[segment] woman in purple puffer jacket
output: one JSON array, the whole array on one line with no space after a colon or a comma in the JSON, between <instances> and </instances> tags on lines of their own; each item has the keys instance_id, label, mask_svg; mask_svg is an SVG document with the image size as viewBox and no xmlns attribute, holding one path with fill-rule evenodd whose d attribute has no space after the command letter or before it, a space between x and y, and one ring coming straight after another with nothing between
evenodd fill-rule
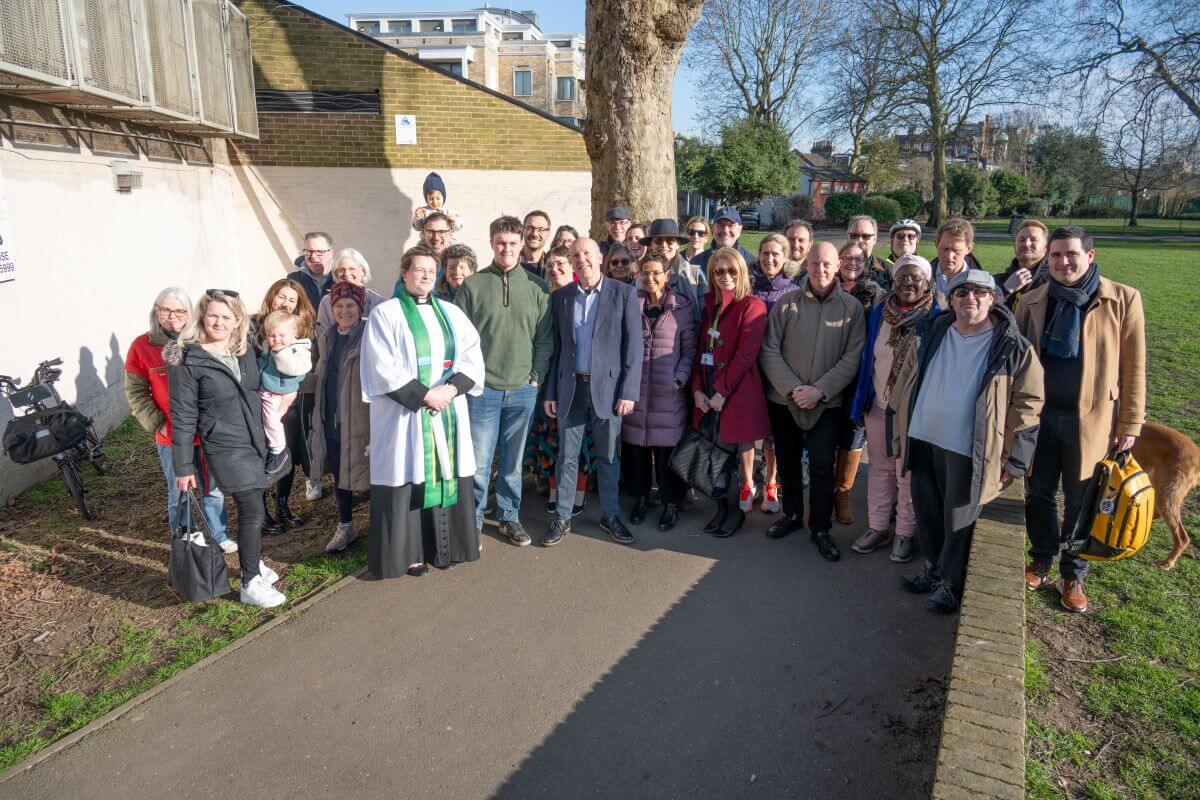
<instances>
[{"instance_id":1,"label":"woman in purple puffer jacket","mask_svg":"<svg viewBox=\"0 0 1200 800\"><path fill-rule=\"evenodd\" d=\"M645 257L640 266L642 289L638 291L644 341L644 360L639 398L633 411L622 420L622 470L626 489L636 497L630 520L635 525L644 521L652 477L657 478L663 509L658 525L659 530L666 531L674 527L679 518L679 505L687 486L669 467L673 447L682 439L689 413L687 390L697 344L696 322L692 302L668 285L672 269L661 255L653 253Z\"/></svg>"},{"instance_id":2,"label":"woman in purple puffer jacket","mask_svg":"<svg viewBox=\"0 0 1200 800\"><path fill-rule=\"evenodd\" d=\"M751 269L751 290L767 307L768 312L783 295L800 287L798 276L787 267L794 266L795 262L788 262L789 244L783 234L771 233L760 240L757 266ZM779 487L773 439L763 439L764 484L761 497L761 508L764 513L771 514L778 512L780 507ZM752 493L742 505L743 512L749 512L753 506L754 497Z\"/></svg>"}]
</instances>

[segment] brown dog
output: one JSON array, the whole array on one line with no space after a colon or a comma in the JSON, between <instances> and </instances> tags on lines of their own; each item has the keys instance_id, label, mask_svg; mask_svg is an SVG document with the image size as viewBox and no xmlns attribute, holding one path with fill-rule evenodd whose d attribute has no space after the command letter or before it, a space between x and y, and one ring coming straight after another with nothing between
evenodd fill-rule
<instances>
[{"instance_id":1,"label":"brown dog","mask_svg":"<svg viewBox=\"0 0 1200 800\"><path fill-rule=\"evenodd\" d=\"M1182 505L1187 495L1200 481L1200 449L1190 438L1175 430L1160 424L1147 421L1132 450L1133 456L1146 472L1155 491L1155 514L1162 518L1173 534L1174 545L1169 557L1158 565L1169 571L1191 543L1182 521Z\"/></svg>"}]
</instances>

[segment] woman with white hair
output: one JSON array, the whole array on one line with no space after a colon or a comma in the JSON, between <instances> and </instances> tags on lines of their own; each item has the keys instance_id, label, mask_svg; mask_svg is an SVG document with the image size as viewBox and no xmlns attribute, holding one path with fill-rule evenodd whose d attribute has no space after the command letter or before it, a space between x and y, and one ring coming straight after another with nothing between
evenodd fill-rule
<instances>
[{"instance_id":1,"label":"woman with white hair","mask_svg":"<svg viewBox=\"0 0 1200 800\"><path fill-rule=\"evenodd\" d=\"M365 286L371 281L371 272L368 262L360 252L352 248L344 248L337 255L333 263L333 282L347 282L364 288L366 298L362 316L366 319L374 307L388 299ZM317 323L319 332L335 329L336 325L328 293L322 299L317 312Z\"/></svg>"},{"instance_id":2,"label":"woman with white hair","mask_svg":"<svg viewBox=\"0 0 1200 800\"><path fill-rule=\"evenodd\" d=\"M910 254L899 257L893 268L894 288L868 311L866 340L858 378L850 411L850 420L865 425L869 464L867 493L869 528L850 546L855 552L865 554L887 545L892 539L890 527L893 508L896 518L891 560L904 564L911 560L916 522L911 493L910 475L900 473L897 459L889 455L886 410L893 391L899 391L896 381L900 368L909 352L918 346L921 326L940 311L933 298L931 263L921 256Z\"/></svg>"},{"instance_id":3,"label":"woman with white hair","mask_svg":"<svg viewBox=\"0 0 1200 800\"><path fill-rule=\"evenodd\" d=\"M167 489L168 528L174 529L188 522L190 511L187 498L177 487L171 454L171 430L167 368L163 358L163 347L177 338L190 321L192 304L186 291L178 287L168 287L159 293L150 312L150 329L133 340L125 360L125 393L133 415L146 431L153 433ZM227 516L223 494L207 477L205 467L197 449L196 472L205 477L201 502L203 515L214 539L225 553L237 552L238 546L226 534Z\"/></svg>"},{"instance_id":4,"label":"woman with white hair","mask_svg":"<svg viewBox=\"0 0 1200 800\"><path fill-rule=\"evenodd\" d=\"M232 495L238 512L238 537L242 603L267 608L281 605L287 598L273 587L279 576L260 560L261 530L265 512L264 491L270 484L265 468L267 448L262 419L261 381L257 355L247 342L248 316L238 294L230 290L208 289L199 301L193 321L162 352L168 367L170 417L172 424L172 454L177 488L183 492L198 486L194 463L197 441L213 480L223 490Z\"/></svg>"}]
</instances>

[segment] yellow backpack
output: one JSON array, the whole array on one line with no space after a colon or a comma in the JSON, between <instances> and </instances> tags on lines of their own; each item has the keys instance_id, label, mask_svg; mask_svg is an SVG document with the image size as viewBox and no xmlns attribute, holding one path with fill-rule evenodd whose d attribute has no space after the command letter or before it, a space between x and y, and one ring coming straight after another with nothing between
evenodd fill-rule
<instances>
[{"instance_id":1,"label":"yellow backpack","mask_svg":"<svg viewBox=\"0 0 1200 800\"><path fill-rule=\"evenodd\" d=\"M1073 554L1092 561L1113 561L1133 555L1144 546L1149 537L1155 502L1154 490L1146 472L1142 470L1130 452L1113 454L1100 462L1085 492L1081 515L1074 531L1066 543L1066 549Z\"/></svg>"}]
</instances>

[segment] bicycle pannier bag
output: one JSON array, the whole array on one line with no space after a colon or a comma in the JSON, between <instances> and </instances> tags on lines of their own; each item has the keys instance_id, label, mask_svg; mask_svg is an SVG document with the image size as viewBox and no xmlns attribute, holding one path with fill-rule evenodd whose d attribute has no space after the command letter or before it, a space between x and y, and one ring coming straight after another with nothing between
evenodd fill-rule
<instances>
[{"instance_id":1,"label":"bicycle pannier bag","mask_svg":"<svg viewBox=\"0 0 1200 800\"><path fill-rule=\"evenodd\" d=\"M1085 491L1080 518L1065 546L1068 551L1087 560L1112 561L1133 555L1144 546L1149 536L1155 501L1154 490L1147 475L1130 453L1118 453L1100 461Z\"/></svg>"},{"instance_id":2,"label":"bicycle pannier bag","mask_svg":"<svg viewBox=\"0 0 1200 800\"><path fill-rule=\"evenodd\" d=\"M52 408L10 420L5 429L3 437L3 446L8 455L17 464L27 464L47 458L74 447L83 442L87 436L88 418L74 409L64 408Z\"/></svg>"},{"instance_id":3,"label":"bicycle pannier bag","mask_svg":"<svg viewBox=\"0 0 1200 800\"><path fill-rule=\"evenodd\" d=\"M177 526L172 534L168 579L170 587L191 602L199 602L230 593L228 571L222 551L203 522L199 503L194 490L188 490L179 500L188 504L189 514L186 523Z\"/></svg>"}]
</instances>

